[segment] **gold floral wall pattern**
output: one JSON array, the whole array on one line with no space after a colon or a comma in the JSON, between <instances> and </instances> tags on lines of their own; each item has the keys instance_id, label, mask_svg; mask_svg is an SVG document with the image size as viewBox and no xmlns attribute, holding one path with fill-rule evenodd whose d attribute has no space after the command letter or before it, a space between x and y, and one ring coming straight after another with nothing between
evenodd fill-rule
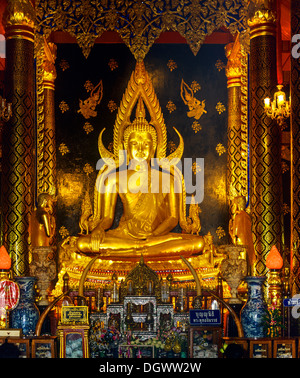
<instances>
[{"instance_id":1,"label":"gold floral wall pattern","mask_svg":"<svg viewBox=\"0 0 300 378\"><path fill-rule=\"evenodd\" d=\"M86 59L75 45L58 45L56 101L58 201L58 228L62 239L80 232L79 222L83 208L90 204L86 195L88 190L93 200L93 187L97 173L97 163L99 159L97 140L100 132L104 127L103 141L106 148L110 149L113 138L112 131L116 116L116 112L119 106L130 76L135 66L135 59L127 47L121 44L115 46L96 44L92 50L90 56ZM194 181L199 173L204 173L204 201L200 204L201 214L202 234L212 233L215 243L226 242L228 220L225 183L227 164L226 153L227 109L219 113L216 108L217 103L227 104L227 91L225 70L218 70L216 63L218 59L225 60L224 46L204 45L195 57L188 46L161 45L155 44L144 63L151 76L167 128L168 138L167 152L172 153L178 145L178 137L173 128L178 129L184 139L184 158L193 159L188 172ZM79 101L87 99L100 81L102 81L102 97L95 109L96 115L87 119L78 111ZM199 119L189 116L189 106L183 101L189 92L205 107ZM68 111L61 112L60 105L63 100L68 106ZM186 93L182 95L182 79L187 86ZM204 166L198 163L197 158L204 158ZM61 65L62 61L68 61L68 69ZM172 60L172 70L168 63ZM206 80L207 76L212 77L210 81ZM100 56L105 58L96 59Z\"/></svg>"}]
</instances>

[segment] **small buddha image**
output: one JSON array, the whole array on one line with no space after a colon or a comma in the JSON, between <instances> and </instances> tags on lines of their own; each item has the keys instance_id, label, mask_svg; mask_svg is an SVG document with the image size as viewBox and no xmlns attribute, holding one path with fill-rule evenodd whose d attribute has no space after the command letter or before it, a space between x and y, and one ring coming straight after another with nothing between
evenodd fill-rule
<instances>
[{"instance_id":1,"label":"small buddha image","mask_svg":"<svg viewBox=\"0 0 300 378\"><path fill-rule=\"evenodd\" d=\"M252 236L252 224L250 215L246 212L246 198L243 196L238 196L233 199L233 204L232 208L233 214L232 218L229 222L229 233L232 239L233 244L238 245L242 245L246 247L247 251L247 257L248 269L251 271L248 273L252 274L255 265L256 257Z\"/></svg>"},{"instance_id":2,"label":"small buddha image","mask_svg":"<svg viewBox=\"0 0 300 378\"><path fill-rule=\"evenodd\" d=\"M37 207L33 213L30 222L30 226L29 226L31 238L31 243L32 247L46 247L52 245L55 232L56 225L55 218L53 214L53 205L56 199L51 195L47 193L41 193L38 197Z\"/></svg>"}]
</instances>

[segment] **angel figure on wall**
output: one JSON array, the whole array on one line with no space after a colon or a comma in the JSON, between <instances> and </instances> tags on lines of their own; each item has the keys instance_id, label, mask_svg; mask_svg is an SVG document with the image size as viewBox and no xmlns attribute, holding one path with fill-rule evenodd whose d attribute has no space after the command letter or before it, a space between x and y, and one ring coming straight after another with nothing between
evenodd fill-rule
<instances>
[{"instance_id":1,"label":"angel figure on wall","mask_svg":"<svg viewBox=\"0 0 300 378\"><path fill-rule=\"evenodd\" d=\"M97 115L96 106L99 105L102 99L103 95L103 84L101 79L100 81L96 87L95 87L91 90L90 97L83 101L80 98L79 102L79 106L80 108L77 113L81 113L85 119L89 119L91 117L96 117Z\"/></svg>"},{"instance_id":2,"label":"angel figure on wall","mask_svg":"<svg viewBox=\"0 0 300 378\"><path fill-rule=\"evenodd\" d=\"M205 100L201 101L194 97L194 93L192 89L185 83L183 79L182 78L181 87L181 97L184 103L188 106L189 110L187 113L188 118L189 117L194 117L198 121L203 114L208 112L205 109Z\"/></svg>"}]
</instances>

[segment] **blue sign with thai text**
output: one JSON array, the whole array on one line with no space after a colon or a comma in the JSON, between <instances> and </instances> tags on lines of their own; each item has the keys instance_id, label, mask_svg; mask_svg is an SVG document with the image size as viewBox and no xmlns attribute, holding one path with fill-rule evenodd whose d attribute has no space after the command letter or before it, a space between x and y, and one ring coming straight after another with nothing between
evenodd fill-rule
<instances>
[{"instance_id":1,"label":"blue sign with thai text","mask_svg":"<svg viewBox=\"0 0 300 378\"><path fill-rule=\"evenodd\" d=\"M294 297L292 298L287 298L283 300L283 303L284 307L287 307L300 306L300 298L298 297Z\"/></svg>"},{"instance_id":2,"label":"blue sign with thai text","mask_svg":"<svg viewBox=\"0 0 300 378\"><path fill-rule=\"evenodd\" d=\"M207 326L220 325L221 321L220 310L216 310L198 309L192 309L189 314L190 316L190 325L193 326Z\"/></svg>"}]
</instances>

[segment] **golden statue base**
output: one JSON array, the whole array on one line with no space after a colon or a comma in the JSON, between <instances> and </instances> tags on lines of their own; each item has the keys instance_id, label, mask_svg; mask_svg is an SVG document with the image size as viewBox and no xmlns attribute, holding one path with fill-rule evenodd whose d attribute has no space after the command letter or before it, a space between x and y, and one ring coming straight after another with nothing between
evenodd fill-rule
<instances>
[{"instance_id":1,"label":"golden statue base","mask_svg":"<svg viewBox=\"0 0 300 378\"><path fill-rule=\"evenodd\" d=\"M52 295L57 296L62 293L63 285L63 277L66 272L69 276L69 287L75 290L79 287L79 281L84 270L92 258L78 253L75 247L77 237L69 237L61 246L61 250L58 255L63 257L59 260L60 270L55 288L52 292ZM123 259L115 260L110 260L103 256L96 260L88 274L85 283L85 289L93 289L105 286L111 279L113 275L117 276L119 281L125 279L127 275L135 266L140 257L136 260L127 260ZM223 254L215 256L212 248L204 250L202 255L189 257L188 260L198 274L202 287L212 290L217 287L217 279L220 269L220 264L224 257ZM160 278L164 279L171 275L174 282L189 285L193 287L195 285L193 275L179 255L177 258L157 260L152 260L144 256L145 263L153 270L157 273Z\"/></svg>"}]
</instances>

